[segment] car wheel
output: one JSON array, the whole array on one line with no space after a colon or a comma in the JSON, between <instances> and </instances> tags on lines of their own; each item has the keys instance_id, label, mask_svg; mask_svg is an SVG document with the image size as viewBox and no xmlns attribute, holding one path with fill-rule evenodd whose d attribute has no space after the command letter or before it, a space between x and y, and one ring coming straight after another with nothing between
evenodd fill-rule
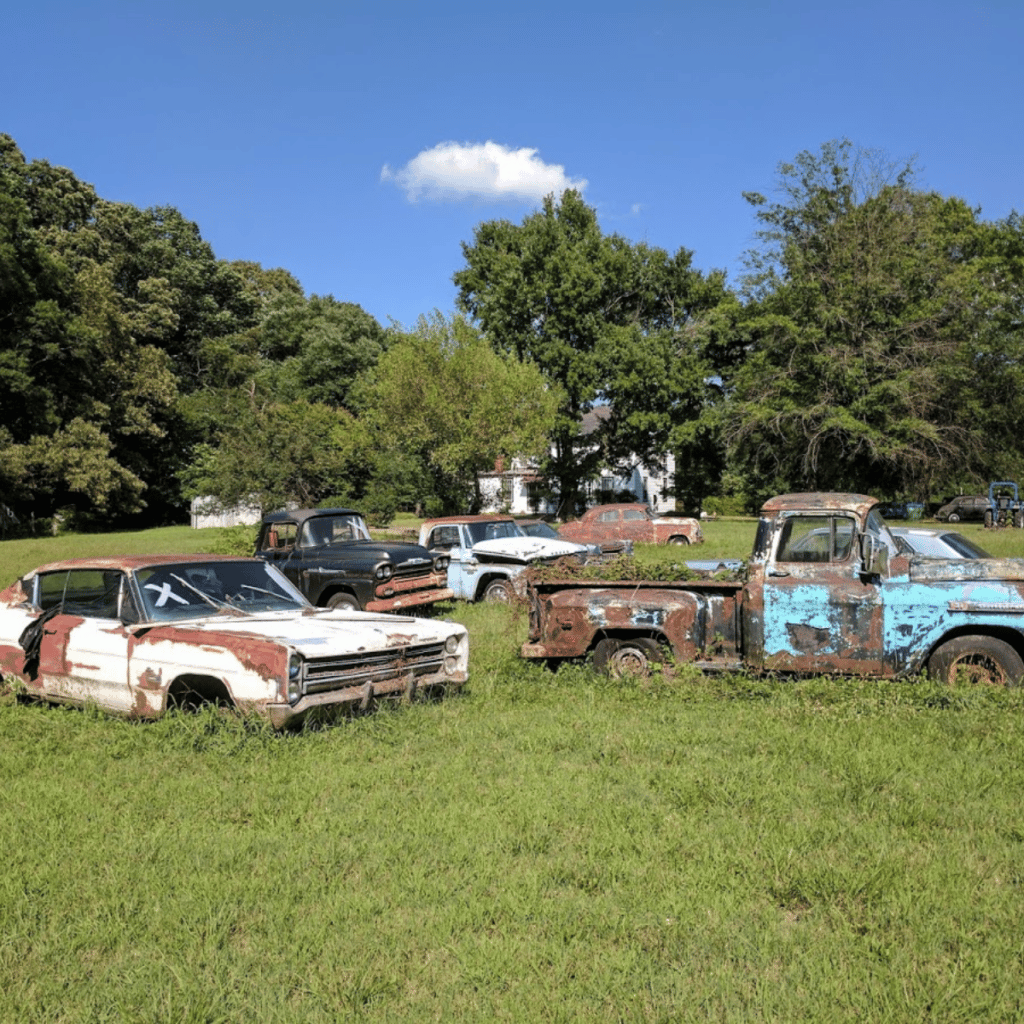
<instances>
[{"instance_id":1,"label":"car wheel","mask_svg":"<svg viewBox=\"0 0 1024 1024\"><path fill-rule=\"evenodd\" d=\"M514 597L512 585L507 580L496 580L488 584L483 593L482 600L486 602L491 602L510 603Z\"/></svg>"},{"instance_id":2,"label":"car wheel","mask_svg":"<svg viewBox=\"0 0 1024 1024\"><path fill-rule=\"evenodd\" d=\"M670 538L668 543L672 545L681 546L688 546L690 542L688 537L682 535L678 535Z\"/></svg>"},{"instance_id":3,"label":"car wheel","mask_svg":"<svg viewBox=\"0 0 1024 1024\"><path fill-rule=\"evenodd\" d=\"M929 659L928 669L933 676L950 686L961 677L974 684L1013 687L1019 686L1024 675L1024 660L1009 644L995 638L977 635L968 635L953 639L941 645Z\"/></svg>"},{"instance_id":4,"label":"car wheel","mask_svg":"<svg viewBox=\"0 0 1024 1024\"><path fill-rule=\"evenodd\" d=\"M957 523L961 520L959 514L953 512L948 515L948 523Z\"/></svg>"},{"instance_id":5,"label":"car wheel","mask_svg":"<svg viewBox=\"0 0 1024 1024\"><path fill-rule=\"evenodd\" d=\"M353 596L344 592L340 592L333 595L327 602L327 607L332 610L351 611L356 611L360 610L360 606Z\"/></svg>"},{"instance_id":6,"label":"car wheel","mask_svg":"<svg viewBox=\"0 0 1024 1024\"><path fill-rule=\"evenodd\" d=\"M653 665L663 661L661 650L654 640L644 638L619 640L609 638L599 642L594 651L593 664L596 669L614 678L648 678L651 674Z\"/></svg>"},{"instance_id":7,"label":"car wheel","mask_svg":"<svg viewBox=\"0 0 1024 1024\"><path fill-rule=\"evenodd\" d=\"M1013 526L1019 529L1024 527L1024 512L1018 511L1013 514Z\"/></svg>"},{"instance_id":8,"label":"car wheel","mask_svg":"<svg viewBox=\"0 0 1024 1024\"><path fill-rule=\"evenodd\" d=\"M990 528L993 526L994 520L993 514L991 510L987 510L984 514L984 525L986 528Z\"/></svg>"}]
</instances>

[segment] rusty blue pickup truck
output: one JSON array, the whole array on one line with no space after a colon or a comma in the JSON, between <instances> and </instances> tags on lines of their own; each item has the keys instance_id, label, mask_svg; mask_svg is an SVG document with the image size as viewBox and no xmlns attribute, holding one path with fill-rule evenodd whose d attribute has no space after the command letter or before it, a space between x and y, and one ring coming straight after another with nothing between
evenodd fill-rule
<instances>
[{"instance_id":1,"label":"rusty blue pickup truck","mask_svg":"<svg viewBox=\"0 0 1024 1024\"><path fill-rule=\"evenodd\" d=\"M777 496L763 505L751 556L744 569L727 580L721 574L680 582L592 579L538 580L530 586L530 633L520 652L523 657L553 661L591 656L595 666L614 675L643 674L668 656L710 671L746 670L898 677L924 672L949 683L958 678L996 685L1018 685L1024 675L1024 559L944 559L915 556L891 534L874 497L844 493L806 493Z\"/></svg>"}]
</instances>

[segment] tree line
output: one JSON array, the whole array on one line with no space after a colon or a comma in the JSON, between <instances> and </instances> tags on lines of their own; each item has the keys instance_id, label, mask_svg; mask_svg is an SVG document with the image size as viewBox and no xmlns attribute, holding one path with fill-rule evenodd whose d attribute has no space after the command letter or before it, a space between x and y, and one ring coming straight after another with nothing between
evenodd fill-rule
<instances>
[{"instance_id":1,"label":"tree line","mask_svg":"<svg viewBox=\"0 0 1024 1024\"><path fill-rule=\"evenodd\" d=\"M677 458L677 503L694 511L715 494L751 508L766 494L789 490L848 489L918 500L1021 475L1023 232L1017 214L992 223L964 201L917 188L913 163L896 167L839 139L779 167L773 198L749 192L758 238L737 288L720 271L700 272L685 247L673 253L601 231L595 213L574 190L550 197L520 222L484 221L462 245L463 266L455 271L456 311L424 314L413 328L383 327L357 304L306 293L288 270L217 259L198 227L172 207L139 208L102 199L68 169L25 158L11 137L0 137L0 509L23 523L60 514L81 527L181 522L189 497L209 494L218 505L352 502L384 522L399 508L457 512L479 505L478 475L501 458L535 458L563 516L578 510L584 484L605 467L659 469L669 451ZM584 437L580 420L596 404L609 404L613 413Z\"/></svg>"}]
</instances>

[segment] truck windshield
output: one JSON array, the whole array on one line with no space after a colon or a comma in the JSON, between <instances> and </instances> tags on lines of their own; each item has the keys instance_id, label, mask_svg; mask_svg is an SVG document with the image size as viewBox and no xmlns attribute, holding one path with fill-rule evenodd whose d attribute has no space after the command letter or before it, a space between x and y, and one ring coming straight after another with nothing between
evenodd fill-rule
<instances>
[{"instance_id":1,"label":"truck windshield","mask_svg":"<svg viewBox=\"0 0 1024 1024\"><path fill-rule=\"evenodd\" d=\"M473 544L485 541L523 536L522 532L514 521L505 521L468 523L467 527Z\"/></svg>"},{"instance_id":2,"label":"truck windshield","mask_svg":"<svg viewBox=\"0 0 1024 1024\"><path fill-rule=\"evenodd\" d=\"M301 529L300 544L304 547L315 547L331 544L371 539L367 528L361 516L353 514L316 516L307 520Z\"/></svg>"}]
</instances>

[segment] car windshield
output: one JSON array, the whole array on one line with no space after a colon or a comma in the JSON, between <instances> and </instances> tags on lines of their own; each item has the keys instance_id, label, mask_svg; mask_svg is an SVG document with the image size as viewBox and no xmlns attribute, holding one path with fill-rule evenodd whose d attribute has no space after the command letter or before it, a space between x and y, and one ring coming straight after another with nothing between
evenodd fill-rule
<instances>
[{"instance_id":1,"label":"car windshield","mask_svg":"<svg viewBox=\"0 0 1024 1024\"><path fill-rule=\"evenodd\" d=\"M307 601L275 567L261 560L170 563L136 571L135 577L145 610L145 618L150 621L168 621L206 616L218 611L229 611L235 614L271 611L301 611L310 606Z\"/></svg>"},{"instance_id":2,"label":"car windshield","mask_svg":"<svg viewBox=\"0 0 1024 1024\"><path fill-rule=\"evenodd\" d=\"M369 532L362 517L357 514L313 516L304 523L300 535L300 544L304 547L317 547L340 542L367 541L371 539Z\"/></svg>"},{"instance_id":3,"label":"car windshield","mask_svg":"<svg viewBox=\"0 0 1024 1024\"><path fill-rule=\"evenodd\" d=\"M519 524L524 533L529 536L551 539L561 539L559 533L549 524L545 522L533 522L531 523Z\"/></svg>"},{"instance_id":4,"label":"car windshield","mask_svg":"<svg viewBox=\"0 0 1024 1024\"><path fill-rule=\"evenodd\" d=\"M960 558L971 559L991 557L990 554L965 536L955 532L941 533L920 532L903 534L904 538L914 553L928 557L945 558Z\"/></svg>"},{"instance_id":5,"label":"car windshield","mask_svg":"<svg viewBox=\"0 0 1024 1024\"><path fill-rule=\"evenodd\" d=\"M505 521L468 522L467 527L473 544L491 540L518 537L524 536L522 532L513 520Z\"/></svg>"}]
</instances>

